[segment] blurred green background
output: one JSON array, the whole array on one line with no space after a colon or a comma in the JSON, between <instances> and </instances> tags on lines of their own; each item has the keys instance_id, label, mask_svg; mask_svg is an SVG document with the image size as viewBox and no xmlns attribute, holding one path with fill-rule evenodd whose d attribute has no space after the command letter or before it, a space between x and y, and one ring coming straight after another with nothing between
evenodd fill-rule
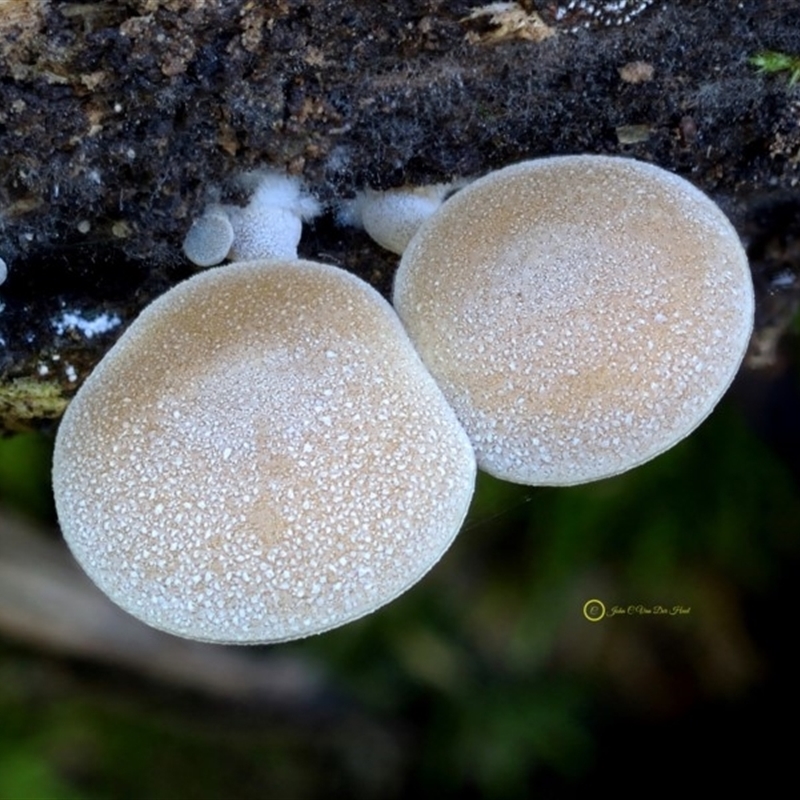
<instances>
[{"instance_id":1,"label":"blurred green background","mask_svg":"<svg viewBox=\"0 0 800 800\"><path fill-rule=\"evenodd\" d=\"M308 640L266 648L229 648L256 669L280 659L289 677L309 667L315 676L314 691L299 691L281 703L254 692L236 695L237 673L230 674L232 692L207 692L186 678L196 666L175 664L176 675L149 675L139 662L105 657L102 640L91 652L71 652L70 645L18 634L13 625L0 626L0 798L266 798L451 796L470 797L577 797L608 789L620 794L684 789L699 775L713 776L717 790L733 787L750 773L790 774L792 743L775 723L797 699L794 609L800 551L798 341L794 335L778 368L741 376L732 393L694 435L655 461L614 479L567 489L528 489L482 476L466 527L440 564L411 592L362 621ZM36 522L61 553L49 489L50 437L28 433L0 441L0 505ZM590 598L612 606L683 607L687 614L612 615L593 623L582 612Z\"/></svg>"}]
</instances>

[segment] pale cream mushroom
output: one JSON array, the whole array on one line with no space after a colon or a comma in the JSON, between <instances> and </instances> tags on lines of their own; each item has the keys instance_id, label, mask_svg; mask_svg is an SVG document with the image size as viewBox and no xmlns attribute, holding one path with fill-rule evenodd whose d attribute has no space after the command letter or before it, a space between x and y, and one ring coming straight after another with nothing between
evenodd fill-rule
<instances>
[{"instance_id":1,"label":"pale cream mushroom","mask_svg":"<svg viewBox=\"0 0 800 800\"><path fill-rule=\"evenodd\" d=\"M67 544L88 574L111 599L147 624L180 636L221 643L264 643L293 639L325 631L369 613L408 589L438 561L461 527L473 490L476 465L469 441L442 394L422 364L391 307L366 283L340 269L302 261L235 264L203 272L168 292L145 309L89 377L68 408L57 435L52 478L59 519Z\"/></svg>"},{"instance_id":2,"label":"pale cream mushroom","mask_svg":"<svg viewBox=\"0 0 800 800\"><path fill-rule=\"evenodd\" d=\"M368 188L358 195L355 202L355 215L371 238L383 247L397 254L401 254L420 225L438 209L451 188L450 184L436 184L431 186L408 187L379 191Z\"/></svg>"},{"instance_id":3,"label":"pale cream mushroom","mask_svg":"<svg viewBox=\"0 0 800 800\"><path fill-rule=\"evenodd\" d=\"M460 191L420 228L403 255L394 287L394 304L420 354L454 408L475 446L479 466L496 476L523 484L570 485L615 475L655 457L685 437L708 415L733 380L745 352L753 324L754 296L747 259L734 228L710 199L682 178L648 164L629 159L597 156L566 156L521 163L490 174Z\"/></svg>"}]
</instances>

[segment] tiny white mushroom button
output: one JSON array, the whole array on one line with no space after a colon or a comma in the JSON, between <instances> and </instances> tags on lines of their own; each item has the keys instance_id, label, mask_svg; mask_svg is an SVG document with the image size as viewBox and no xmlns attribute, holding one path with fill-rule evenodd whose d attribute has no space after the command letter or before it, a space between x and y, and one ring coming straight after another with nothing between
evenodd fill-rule
<instances>
[{"instance_id":1,"label":"tiny white mushroom button","mask_svg":"<svg viewBox=\"0 0 800 800\"><path fill-rule=\"evenodd\" d=\"M217 265L227 258L236 261L271 259L296 259L303 221L308 221L320 213L319 203L305 191L299 179L272 171L263 170L242 176L240 180L250 192L249 202L244 207L216 204L209 206L190 228L184 240L183 249L188 259L198 266L205 267Z\"/></svg>"},{"instance_id":2,"label":"tiny white mushroom button","mask_svg":"<svg viewBox=\"0 0 800 800\"><path fill-rule=\"evenodd\" d=\"M435 213L450 194L466 183L460 180L451 183L422 186L407 186L381 191L368 188L358 193L354 200L343 203L339 217L341 221L363 227L372 239L386 249L401 255L410 240L423 222Z\"/></svg>"},{"instance_id":3,"label":"tiny white mushroom button","mask_svg":"<svg viewBox=\"0 0 800 800\"><path fill-rule=\"evenodd\" d=\"M217 205L206 210L201 217L194 221L184 240L183 250L188 259L198 266L207 267L219 264L227 257L234 240L234 230L227 212Z\"/></svg>"}]
</instances>

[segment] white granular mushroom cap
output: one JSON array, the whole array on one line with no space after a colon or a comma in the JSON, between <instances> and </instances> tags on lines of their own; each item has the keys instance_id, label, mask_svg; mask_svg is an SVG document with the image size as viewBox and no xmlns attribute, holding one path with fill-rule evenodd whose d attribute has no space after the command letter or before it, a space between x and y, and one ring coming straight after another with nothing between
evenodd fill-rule
<instances>
[{"instance_id":1,"label":"white granular mushroom cap","mask_svg":"<svg viewBox=\"0 0 800 800\"><path fill-rule=\"evenodd\" d=\"M142 313L98 366L70 404L59 429L54 456L54 490L60 523L69 547L88 574L113 601L152 626L184 637L223 643L264 643L298 638L330 629L369 613L411 587L439 560L460 528L472 496L476 468L470 443L445 399L419 359L391 307L370 286L342 270L308 262L238 263L202 272L158 299Z\"/></svg>"},{"instance_id":2,"label":"white granular mushroom cap","mask_svg":"<svg viewBox=\"0 0 800 800\"><path fill-rule=\"evenodd\" d=\"M394 303L422 357L453 406L473 442L480 467L501 478L532 485L570 485L614 475L653 458L685 437L707 416L729 386L741 363L752 330L754 295L746 256L731 224L712 201L686 181L654 166L628 159L596 156L567 156L522 163L490 174L457 193L416 233L402 259L394 288Z\"/></svg>"},{"instance_id":3,"label":"white granular mushroom cap","mask_svg":"<svg viewBox=\"0 0 800 800\"><path fill-rule=\"evenodd\" d=\"M227 257L234 240L234 230L228 213L221 206L211 206L197 219L193 222L183 242L183 250L188 259L198 266L207 267L219 264Z\"/></svg>"},{"instance_id":4,"label":"white granular mushroom cap","mask_svg":"<svg viewBox=\"0 0 800 800\"><path fill-rule=\"evenodd\" d=\"M401 254L422 223L438 210L447 195L454 187L450 184L435 184L435 185L416 187L404 187L383 191L368 189L358 195L354 204L354 215L374 241L386 249L397 254Z\"/></svg>"}]
</instances>

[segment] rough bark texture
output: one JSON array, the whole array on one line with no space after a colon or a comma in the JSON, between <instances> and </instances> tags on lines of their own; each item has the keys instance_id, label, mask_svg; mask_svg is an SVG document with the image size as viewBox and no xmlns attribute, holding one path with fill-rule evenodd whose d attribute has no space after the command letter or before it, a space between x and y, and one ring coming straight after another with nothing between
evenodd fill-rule
<instances>
[{"instance_id":1,"label":"rough bark texture","mask_svg":"<svg viewBox=\"0 0 800 800\"><path fill-rule=\"evenodd\" d=\"M627 23L570 30L584 21L579 13L561 19L555 2L526 0L518 8L472 16L481 3L465 0L262 0L133 0L85 4L26 0L0 0L0 254L10 271L0 294L0 431L40 425L58 417L81 380L145 303L191 272L179 246L191 221L211 199L242 200L235 177L265 165L300 175L324 203L352 195L357 188L429 183L478 174L526 158L577 152L620 154L651 161L686 177L712 196L728 212L750 251L760 302L754 363L774 358L774 342L796 309L800 247L800 94L784 73L760 75L747 59L764 50L800 54L800 8L796 0L657 0ZM331 212L305 233L300 255L342 265L387 293L396 260L353 229L338 227Z\"/></svg>"}]
</instances>

